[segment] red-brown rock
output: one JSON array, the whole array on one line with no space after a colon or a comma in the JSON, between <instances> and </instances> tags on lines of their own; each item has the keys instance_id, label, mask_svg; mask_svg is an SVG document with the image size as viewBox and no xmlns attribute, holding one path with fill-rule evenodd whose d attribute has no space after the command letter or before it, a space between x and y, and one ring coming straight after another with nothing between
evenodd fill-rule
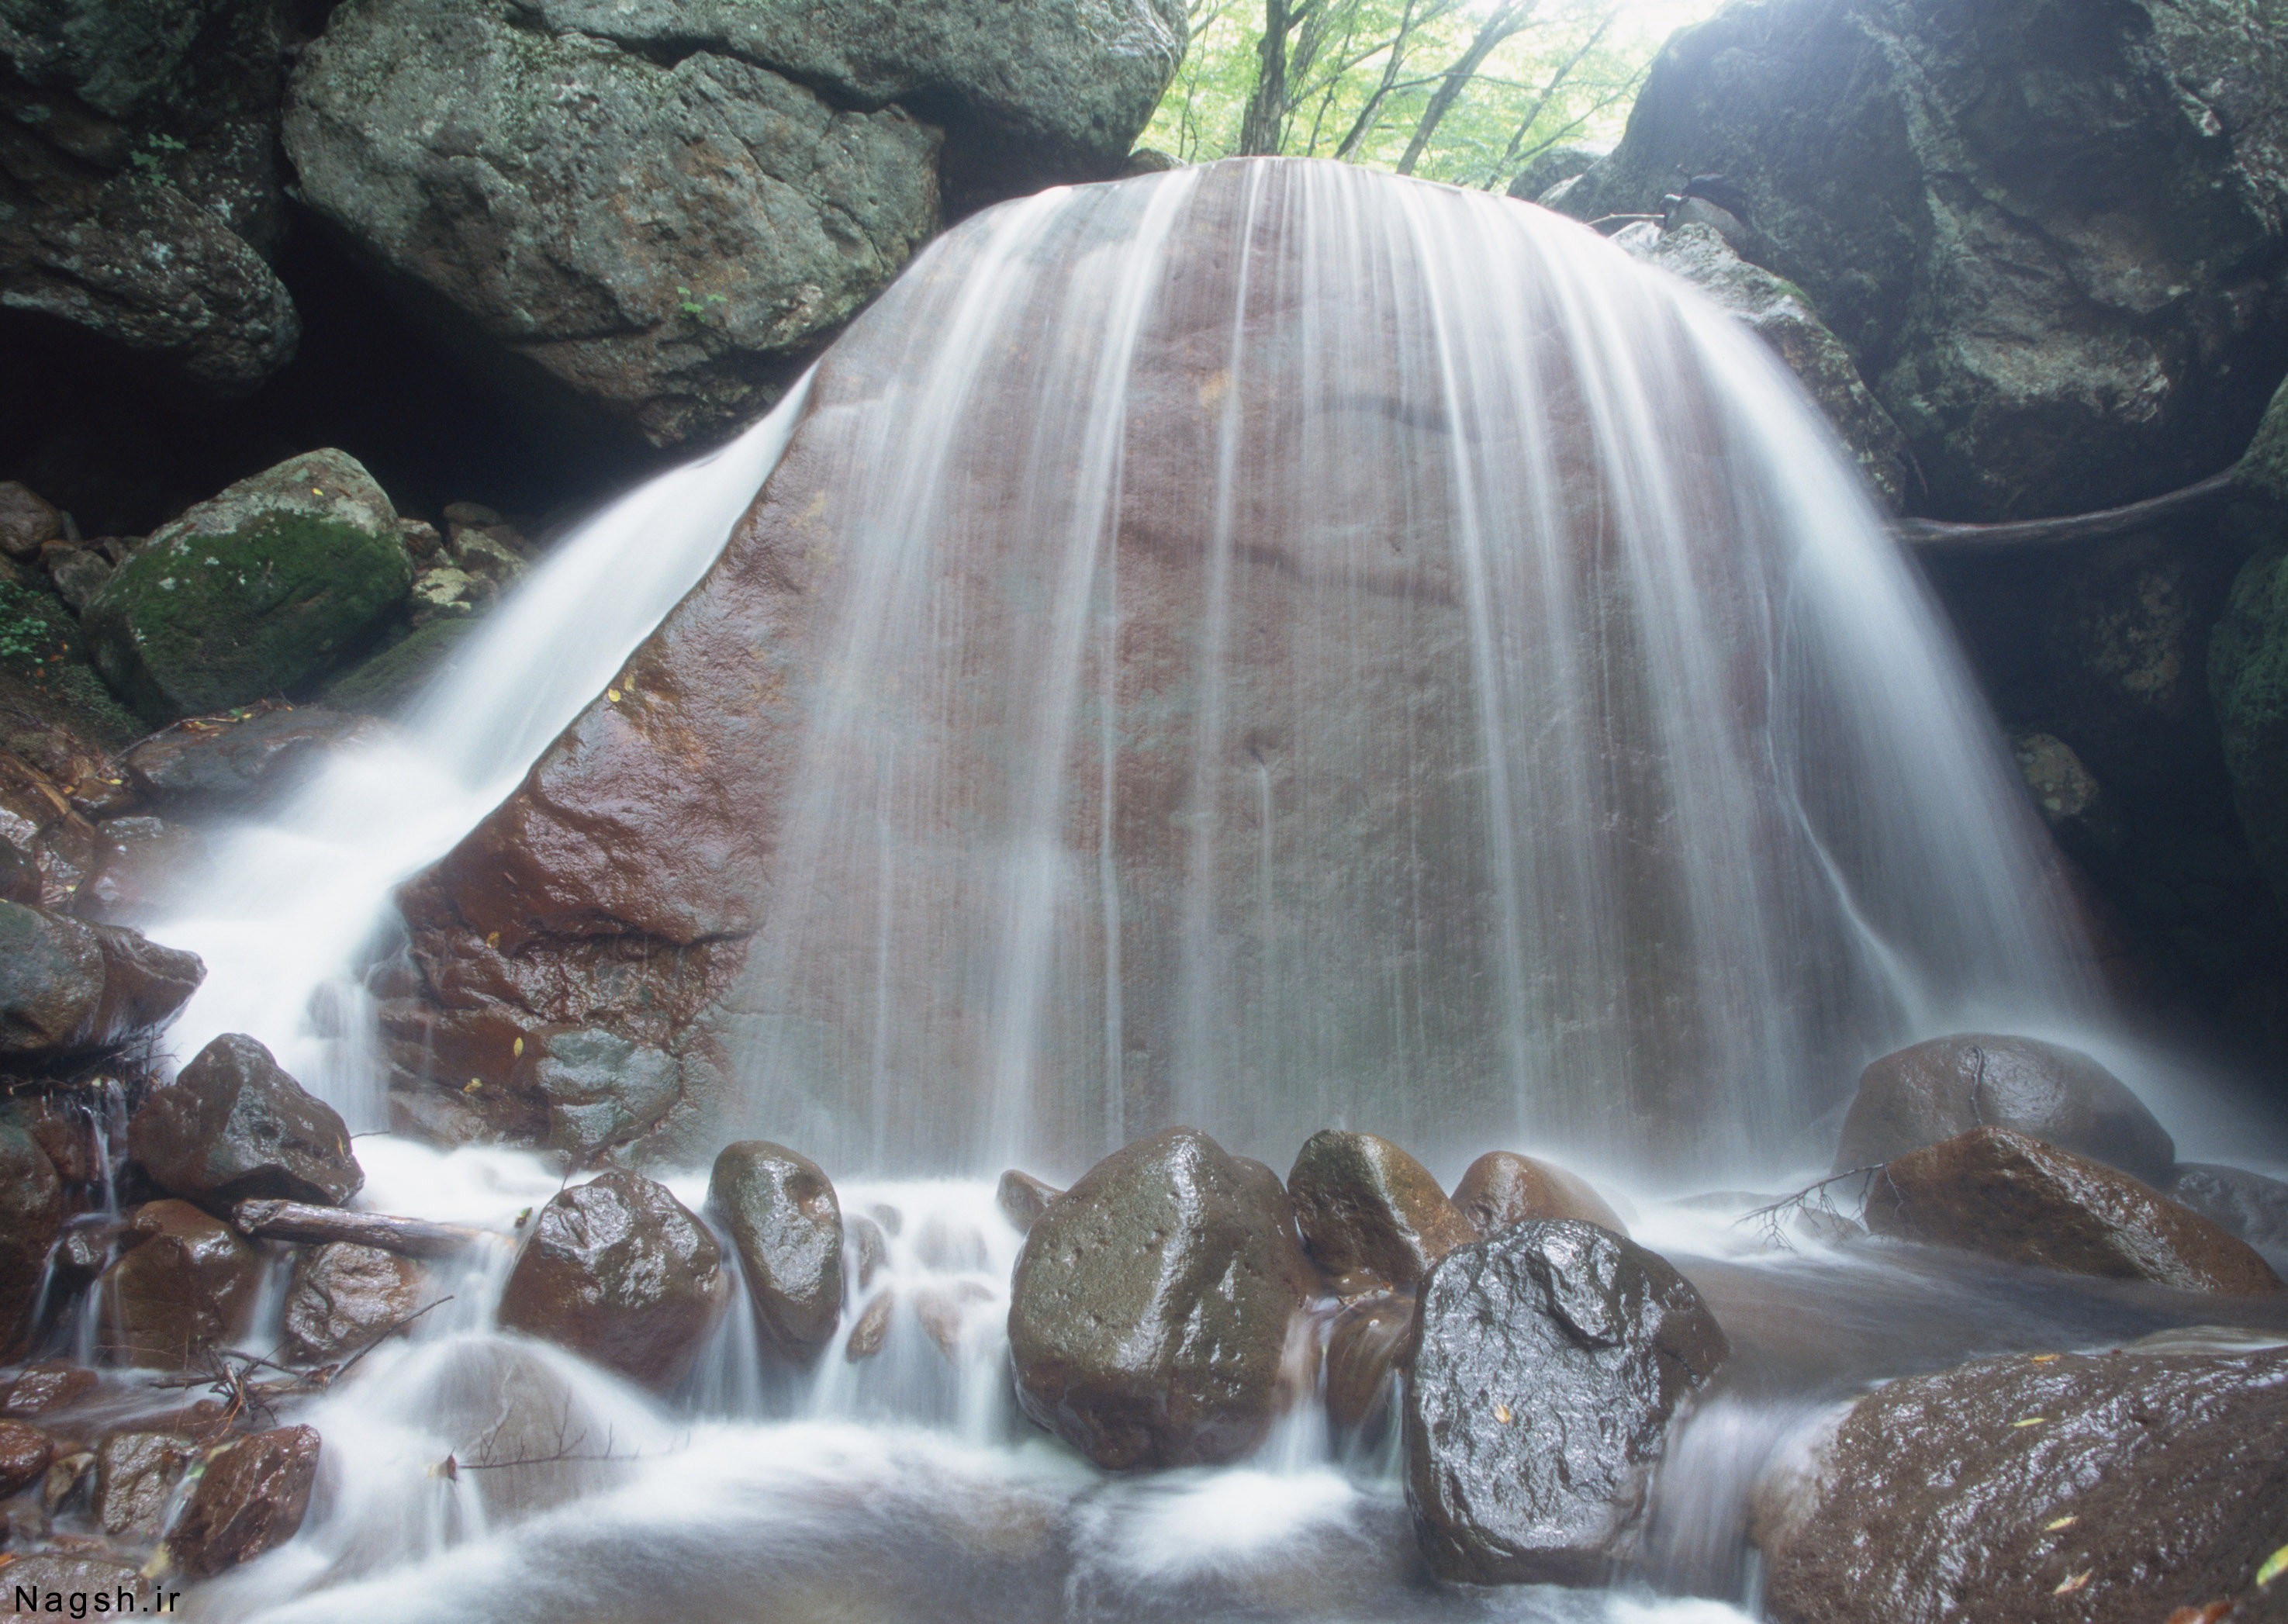
<instances>
[{"instance_id":1,"label":"red-brown rock","mask_svg":"<svg viewBox=\"0 0 2288 1624\"><path fill-rule=\"evenodd\" d=\"M304 1248L298 1255L286 1297L283 1328L287 1357L309 1365L337 1360L361 1351L423 1308L429 1271L417 1260L379 1248L344 1241Z\"/></svg>"},{"instance_id":2,"label":"red-brown rock","mask_svg":"<svg viewBox=\"0 0 2288 1624\"><path fill-rule=\"evenodd\" d=\"M170 1199L147 1203L134 1212L123 1241L129 1249L98 1280L100 1343L107 1355L120 1363L161 1369L183 1368L234 1334L252 1300L263 1266L259 1258L231 1229L186 1201Z\"/></svg>"},{"instance_id":3,"label":"red-brown rock","mask_svg":"<svg viewBox=\"0 0 2288 1624\"><path fill-rule=\"evenodd\" d=\"M193 1578L203 1578L252 1558L291 1538L303 1520L316 1476L322 1446L319 1432L309 1426L289 1426L253 1434L233 1442L211 1460L167 1545L179 1565Z\"/></svg>"},{"instance_id":4,"label":"red-brown rock","mask_svg":"<svg viewBox=\"0 0 2288 1624\"><path fill-rule=\"evenodd\" d=\"M43 1477L55 1454L54 1442L41 1430L19 1420L0 1420L0 1496L12 1494Z\"/></svg>"},{"instance_id":5,"label":"red-brown rock","mask_svg":"<svg viewBox=\"0 0 2288 1624\"><path fill-rule=\"evenodd\" d=\"M95 1389L99 1380L97 1373L85 1367L54 1360L27 1366L8 1388L4 1400L0 1400L0 1414L13 1419L33 1419L66 1408Z\"/></svg>"},{"instance_id":6,"label":"red-brown rock","mask_svg":"<svg viewBox=\"0 0 2288 1624\"><path fill-rule=\"evenodd\" d=\"M1482 1236L1490 1236L1520 1222L1570 1218L1598 1224L1626 1238L1628 1231L1622 1220L1585 1180L1551 1163L1507 1152L1490 1152L1474 1161L1454 1189L1451 1200Z\"/></svg>"},{"instance_id":7,"label":"red-brown rock","mask_svg":"<svg viewBox=\"0 0 2288 1624\"><path fill-rule=\"evenodd\" d=\"M265 1045L242 1034L224 1034L207 1043L170 1085L153 1090L129 1124L128 1153L163 1187L219 1214L229 1214L241 1200L263 1198L339 1206L362 1187L363 1175L352 1153L348 1129L340 1116L279 1067Z\"/></svg>"},{"instance_id":8,"label":"red-brown rock","mask_svg":"<svg viewBox=\"0 0 2288 1624\"><path fill-rule=\"evenodd\" d=\"M30 860L38 878L38 895L20 899L53 909L68 909L96 865L98 842L93 826L75 808L67 791L45 774L6 751L0 751L0 837Z\"/></svg>"},{"instance_id":9,"label":"red-brown rock","mask_svg":"<svg viewBox=\"0 0 2288 1624\"><path fill-rule=\"evenodd\" d=\"M1873 1232L1965 1249L2063 1272L2151 1281L2188 1290L2247 1295L2278 1293L2284 1285L2256 1251L2221 1228L2118 1170L2007 1129L1981 1128L1897 1158L1874 1176L1865 1202L1865 1222Z\"/></svg>"},{"instance_id":10,"label":"red-brown rock","mask_svg":"<svg viewBox=\"0 0 2288 1624\"><path fill-rule=\"evenodd\" d=\"M1480 1237L1428 1170L1396 1145L1373 1134L1329 1129L1315 1135L1304 1145L1285 1183L1303 1240L1314 1262L1345 1294L1385 1287L1409 1292L1445 1254Z\"/></svg>"},{"instance_id":11,"label":"red-brown rock","mask_svg":"<svg viewBox=\"0 0 2288 1624\"><path fill-rule=\"evenodd\" d=\"M1345 1305L1329 1329L1324 1356L1326 1404L1330 1420L1339 1427L1366 1432L1378 1431L1388 1417L1392 1375L1401 1367L1414 1329L1415 1303L1411 1296L1378 1293Z\"/></svg>"},{"instance_id":12,"label":"red-brown rock","mask_svg":"<svg viewBox=\"0 0 2288 1624\"><path fill-rule=\"evenodd\" d=\"M31 1136L9 1121L0 1121L0 1359L16 1356L29 1333L49 1251L62 1226L64 1216L63 1188L52 1161Z\"/></svg>"},{"instance_id":13,"label":"red-brown rock","mask_svg":"<svg viewBox=\"0 0 2288 1624\"><path fill-rule=\"evenodd\" d=\"M175 1488L203 1455L202 1446L174 1430L139 1430L117 1431L104 1438L95 1451L95 1477L91 1509L96 1523L108 1536L146 1541L158 1533Z\"/></svg>"}]
</instances>

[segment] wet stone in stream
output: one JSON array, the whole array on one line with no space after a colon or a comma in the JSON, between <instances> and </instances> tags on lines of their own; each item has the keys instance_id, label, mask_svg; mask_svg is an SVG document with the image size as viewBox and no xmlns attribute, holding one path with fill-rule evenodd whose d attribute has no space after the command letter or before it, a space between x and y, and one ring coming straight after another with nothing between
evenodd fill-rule
<instances>
[{"instance_id":1,"label":"wet stone in stream","mask_svg":"<svg viewBox=\"0 0 2288 1624\"><path fill-rule=\"evenodd\" d=\"M728 1145L716 1157L706 1200L709 1213L728 1231L742 1267L760 1337L767 1350L786 1362L807 1366L831 1340L838 1327L842 1305L843 1229L839 1205L832 1183L817 1165L786 1147L764 1141L743 1141Z\"/></svg>"}]
</instances>

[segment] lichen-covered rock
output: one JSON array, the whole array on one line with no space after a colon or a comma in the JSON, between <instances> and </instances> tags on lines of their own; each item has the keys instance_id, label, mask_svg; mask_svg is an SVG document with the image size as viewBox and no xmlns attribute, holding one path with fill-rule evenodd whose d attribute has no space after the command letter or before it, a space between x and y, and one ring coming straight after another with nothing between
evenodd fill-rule
<instances>
[{"instance_id":1,"label":"lichen-covered rock","mask_svg":"<svg viewBox=\"0 0 2288 1624\"><path fill-rule=\"evenodd\" d=\"M1226 1462L1255 1448L1291 1397L1281 1370L1291 1319L1303 1303L1307 1265L1292 1236L1283 1202L1273 1207L1262 1186L1207 1136L1181 1127L1135 1143L1099 1162L1039 1218L1029 1235L1013 1279L1008 1325L1020 1403L1027 1415L1108 1469Z\"/></svg>"},{"instance_id":2,"label":"lichen-covered rock","mask_svg":"<svg viewBox=\"0 0 2288 1624\"><path fill-rule=\"evenodd\" d=\"M1410 1291L1451 1248L1477 1238L1477 1232L1428 1171L1402 1149L1376 1135L1330 1129L1314 1135L1302 1147L1285 1183L1304 1245L1320 1269L1347 1292L1383 1287Z\"/></svg>"},{"instance_id":3,"label":"lichen-covered rock","mask_svg":"<svg viewBox=\"0 0 2288 1624\"><path fill-rule=\"evenodd\" d=\"M2071 1153L2112 1165L2151 1184L2171 1178L2175 1161L2173 1140L2140 1099L2093 1058L2076 1050L2033 1039L1990 1034L1964 1034L1932 1039L1881 1057L1865 1067L1846 1115L1834 1164L1837 1172L1887 1162L1906 1153L1986 1125L2010 1129Z\"/></svg>"},{"instance_id":4,"label":"lichen-covered rock","mask_svg":"<svg viewBox=\"0 0 2288 1624\"><path fill-rule=\"evenodd\" d=\"M1440 1578L1479 1583L1601 1584L1630 1553L1650 1477L1677 1405L1709 1381L1730 1352L1724 1333L1696 1289L1662 1257L1595 1225L1569 1220L1522 1224L1450 1253L1425 1281L1405 1392L1406 1492L1424 1554Z\"/></svg>"},{"instance_id":5,"label":"lichen-covered rock","mask_svg":"<svg viewBox=\"0 0 2288 1624\"><path fill-rule=\"evenodd\" d=\"M1903 508L1911 494L1912 460L1904 435L1864 384L1850 354L1813 310L1799 288L1741 257L1712 226L1688 222L1669 229L1634 226L1617 234L1615 242L1640 258L1679 276L1744 324L1777 354L1816 402L1870 484L1894 509Z\"/></svg>"},{"instance_id":6,"label":"lichen-covered rock","mask_svg":"<svg viewBox=\"0 0 2288 1624\"><path fill-rule=\"evenodd\" d=\"M99 1311L99 1344L117 1363L148 1368L179 1369L191 1366L236 1333L252 1301L264 1265L250 1248L232 1229L185 1201L170 1199L146 1203L133 1212L121 1242L126 1249L93 1286Z\"/></svg>"},{"instance_id":7,"label":"lichen-covered rock","mask_svg":"<svg viewBox=\"0 0 2288 1624\"><path fill-rule=\"evenodd\" d=\"M306 1248L298 1252L286 1295L282 1329L287 1357L313 1365L343 1359L360 1351L421 1310L429 1273L418 1260L377 1248L346 1241Z\"/></svg>"},{"instance_id":8,"label":"lichen-covered rock","mask_svg":"<svg viewBox=\"0 0 2288 1624\"><path fill-rule=\"evenodd\" d=\"M244 1199L274 1199L339 1206L361 1188L364 1176L352 1152L347 1127L336 1111L302 1089L256 1039L228 1033L214 1039L168 1085L154 1090L129 1123L128 1153L162 1187L225 1216Z\"/></svg>"},{"instance_id":9,"label":"lichen-covered rock","mask_svg":"<svg viewBox=\"0 0 2288 1624\"><path fill-rule=\"evenodd\" d=\"M660 1121L680 1096L680 1067L672 1055L598 1028L542 1028L528 1036L519 1080L542 1098L546 1107L546 1145L584 1159L597 1151L636 1138Z\"/></svg>"},{"instance_id":10,"label":"lichen-covered rock","mask_svg":"<svg viewBox=\"0 0 2288 1624\"><path fill-rule=\"evenodd\" d=\"M1749 0L1672 37L1657 58L1617 149L1565 192L1561 206L1581 218L1653 209L1683 176L1722 175L1747 210L1748 257L1804 289L1912 445L1934 512L1972 519L2078 511L2157 493L2218 471L2239 455L2288 356L2277 288L2288 244L2288 44L2260 0L2060 8L2043 0Z\"/></svg>"},{"instance_id":11,"label":"lichen-covered rock","mask_svg":"<svg viewBox=\"0 0 2288 1624\"><path fill-rule=\"evenodd\" d=\"M159 946L126 927L95 924L11 902L0 902L0 1054L34 1063L104 1050L155 1030L175 1014L203 979L204 967L195 955Z\"/></svg>"},{"instance_id":12,"label":"lichen-covered rock","mask_svg":"<svg viewBox=\"0 0 2288 1624\"><path fill-rule=\"evenodd\" d=\"M18 1358L29 1333L50 1248L61 1228L65 1212L61 1183L52 1161L32 1137L12 1122L0 1119L0 1361Z\"/></svg>"},{"instance_id":13,"label":"lichen-covered rock","mask_svg":"<svg viewBox=\"0 0 2288 1624\"><path fill-rule=\"evenodd\" d=\"M83 617L101 672L123 697L155 720L224 710L298 687L354 654L406 597L412 572L389 500L360 463L342 451L322 450L295 457L237 483L159 529L115 572Z\"/></svg>"},{"instance_id":14,"label":"lichen-covered rock","mask_svg":"<svg viewBox=\"0 0 2288 1624\"><path fill-rule=\"evenodd\" d=\"M2288 1473L2278 1442L2288 1431L2288 1351L2198 1354L2132 1350L1982 1359L1943 1374L1895 1380L1862 1399L1803 1444L1797 1456L1760 1488L1752 1533L1766 1557L1763 1615L1779 1624L1952 1624L1956 1620L2073 1620L2098 1624L2157 1624L2167 1618L2277 1618L2258 1595L2256 1574L2288 1525Z\"/></svg>"},{"instance_id":15,"label":"lichen-covered rock","mask_svg":"<svg viewBox=\"0 0 2288 1624\"><path fill-rule=\"evenodd\" d=\"M302 1522L314 1483L321 1453L321 1436L314 1427L300 1425L277 1428L236 1438L211 1458L179 1522L168 1536L167 1548L185 1573L195 1579L210 1577L227 1567L249 1560L291 1538Z\"/></svg>"},{"instance_id":16,"label":"lichen-covered rock","mask_svg":"<svg viewBox=\"0 0 2288 1624\"><path fill-rule=\"evenodd\" d=\"M465 345L473 334L495 368L630 424L656 444L671 445L724 427L768 402L827 337L892 279L938 226L937 131L894 107L858 111L743 57L675 6L672 57L612 44L613 7L561 20L498 0L348 0L296 68L284 131L308 203L388 274L417 289ZM737 19L777 15L786 7L727 7Z\"/></svg>"},{"instance_id":17,"label":"lichen-covered rock","mask_svg":"<svg viewBox=\"0 0 2288 1624\"><path fill-rule=\"evenodd\" d=\"M729 1295L729 1283L720 1269L721 1249L705 1225L662 1185L636 1173L613 1171L562 1192L540 1210L501 1295L497 1317L502 1327L548 1339L657 1390L670 1389L687 1371Z\"/></svg>"},{"instance_id":18,"label":"lichen-covered rock","mask_svg":"<svg viewBox=\"0 0 2288 1624\"><path fill-rule=\"evenodd\" d=\"M2125 1173L2006 1128L1985 1127L1902 1155L1884 1166L1869 1188L1864 1214L1867 1228L1880 1234L1975 1251L2005 1260L2071 1273L2150 1281L2187 1290L2244 1295L2280 1293L2284 1285L2257 1252L2220 1227Z\"/></svg>"},{"instance_id":19,"label":"lichen-covered rock","mask_svg":"<svg viewBox=\"0 0 2288 1624\"><path fill-rule=\"evenodd\" d=\"M1490 1152L1474 1161L1454 1189L1451 1200L1481 1237L1490 1237L1521 1222L1574 1219L1597 1224L1625 1238L1629 1232L1625 1223L1585 1180L1552 1163L1507 1152Z\"/></svg>"},{"instance_id":20,"label":"lichen-covered rock","mask_svg":"<svg viewBox=\"0 0 2288 1624\"><path fill-rule=\"evenodd\" d=\"M764 1346L782 1359L807 1366L830 1341L838 1323L843 1300L844 1233L838 1200L831 1182L815 1164L790 1149L765 1141L743 1141L725 1147L713 1164L707 1200L709 1210L732 1234Z\"/></svg>"}]
</instances>

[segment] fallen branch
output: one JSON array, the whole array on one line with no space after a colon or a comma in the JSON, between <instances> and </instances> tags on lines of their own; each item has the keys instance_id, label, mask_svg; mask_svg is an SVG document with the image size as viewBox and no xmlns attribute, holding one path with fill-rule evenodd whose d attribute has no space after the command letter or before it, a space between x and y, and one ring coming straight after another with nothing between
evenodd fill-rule
<instances>
[{"instance_id":1,"label":"fallen branch","mask_svg":"<svg viewBox=\"0 0 2288 1624\"><path fill-rule=\"evenodd\" d=\"M568 1399L558 1420L553 1448L543 1453L523 1452L505 1458L493 1454L506 1419L496 1425L479 1444L477 1456L465 1462L450 1453L432 1470L432 1474L456 1482L460 1472L508 1469L573 1462L635 1462L641 1459L640 1453L620 1454L613 1450L613 1431L608 1428L602 1451L582 1452L587 1434L570 1435L570 1406Z\"/></svg>"},{"instance_id":2,"label":"fallen branch","mask_svg":"<svg viewBox=\"0 0 2288 1624\"><path fill-rule=\"evenodd\" d=\"M351 1211L342 1208L273 1200L240 1201L234 1213L234 1226L250 1237L318 1244L345 1242L364 1245L417 1258L433 1259L454 1256L481 1238L486 1232L422 1220Z\"/></svg>"},{"instance_id":3,"label":"fallen branch","mask_svg":"<svg viewBox=\"0 0 2288 1624\"><path fill-rule=\"evenodd\" d=\"M1893 533L1905 544L1927 551L1996 551L2036 548L2119 539L2206 512L2224 504L2240 491L2233 471L2228 470L2174 491L2122 506L2077 515L1990 524L1959 523L1905 517L1892 521Z\"/></svg>"},{"instance_id":4,"label":"fallen branch","mask_svg":"<svg viewBox=\"0 0 2288 1624\"><path fill-rule=\"evenodd\" d=\"M1787 1250L1794 1249L1785 1234L1783 1219L1793 1212L1815 1210L1834 1219L1850 1221L1848 1215L1838 1209L1828 1192L1831 1186L1855 1178L1868 1177L1884 1171L1884 1164L1868 1164L1823 1177L1780 1200L1743 1214L1734 1221L1736 1226L1753 1223L1760 1224L1768 1242ZM1862 1192L1863 1213L1864 1195Z\"/></svg>"}]
</instances>

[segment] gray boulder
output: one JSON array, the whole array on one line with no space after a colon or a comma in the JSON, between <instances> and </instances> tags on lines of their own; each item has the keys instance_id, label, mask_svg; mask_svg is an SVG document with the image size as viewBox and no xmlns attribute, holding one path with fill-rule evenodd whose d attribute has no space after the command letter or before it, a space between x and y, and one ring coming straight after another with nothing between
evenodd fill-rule
<instances>
[{"instance_id":1,"label":"gray boulder","mask_svg":"<svg viewBox=\"0 0 2288 1624\"><path fill-rule=\"evenodd\" d=\"M1633 256L1683 279L1756 334L1783 360L1822 409L1871 487L1895 509L1903 508L1909 495L1912 461L1904 435L1864 384L1848 351L1818 317L1799 289L1739 256L1713 226L1704 223L1687 223L1665 230L1648 225L1633 226L1617 234L1616 242Z\"/></svg>"},{"instance_id":2,"label":"gray boulder","mask_svg":"<svg viewBox=\"0 0 2288 1624\"><path fill-rule=\"evenodd\" d=\"M1553 202L1578 218L1654 210L1686 176L1720 175L1745 212L1747 257L1803 289L1913 447L1934 513L1970 519L2084 511L2153 494L2220 471L2238 455L2288 354L2278 281L2288 245L2288 43L2259 0L2060 8L2039 0L1744 0L1667 43L1616 150Z\"/></svg>"},{"instance_id":3,"label":"gray boulder","mask_svg":"<svg viewBox=\"0 0 2288 1624\"><path fill-rule=\"evenodd\" d=\"M739 55L676 7L671 51L625 49L569 16L557 21L498 0L347 0L295 71L283 129L308 203L406 293L409 302L512 382L623 420L663 447L721 429L767 405L814 350L894 275L938 226L936 131L894 107L854 111Z\"/></svg>"},{"instance_id":4,"label":"gray boulder","mask_svg":"<svg viewBox=\"0 0 2288 1624\"><path fill-rule=\"evenodd\" d=\"M217 1036L182 1070L172 1084L154 1090L129 1123L128 1153L161 1187L224 1216L243 1200L269 1199L339 1206L363 1186L363 1174L351 1151L348 1129L339 1115L282 1070L263 1044L242 1034Z\"/></svg>"},{"instance_id":5,"label":"gray boulder","mask_svg":"<svg viewBox=\"0 0 2288 1624\"><path fill-rule=\"evenodd\" d=\"M668 1052L599 1029L550 1027L531 1034L523 1058L531 1089L546 1105L545 1144L584 1160L602 1148L632 1140L657 1123L680 1097L680 1066Z\"/></svg>"},{"instance_id":6,"label":"gray boulder","mask_svg":"<svg viewBox=\"0 0 2288 1624\"><path fill-rule=\"evenodd\" d=\"M806 1366L830 1342L838 1323L843 1300L844 1233L838 1200L830 1179L814 1163L785 1147L764 1141L743 1141L725 1147L713 1164L707 1201L709 1212L729 1231L739 1257L763 1344L783 1360Z\"/></svg>"},{"instance_id":7,"label":"gray boulder","mask_svg":"<svg viewBox=\"0 0 2288 1624\"><path fill-rule=\"evenodd\" d=\"M1527 1223L1449 1254L1425 1282L1405 1393L1404 1430L1407 1493L1424 1554L1439 1577L1474 1583L1602 1584L1631 1547L1668 1423L1680 1400L1709 1381L1730 1352L1726 1336L1697 1292L1664 1258L1593 1224L1563 1220Z\"/></svg>"},{"instance_id":8,"label":"gray boulder","mask_svg":"<svg viewBox=\"0 0 2288 1624\"><path fill-rule=\"evenodd\" d=\"M1036 1219L1013 1273L1008 1325L1021 1407L1032 1419L1109 1469L1225 1462L1253 1450L1289 1401L1281 1369L1291 1319L1305 1303L1308 1265L1293 1237L1283 1198L1275 1204L1261 1181L1198 1130L1179 1127L1132 1145L1100 1161Z\"/></svg>"}]
</instances>

